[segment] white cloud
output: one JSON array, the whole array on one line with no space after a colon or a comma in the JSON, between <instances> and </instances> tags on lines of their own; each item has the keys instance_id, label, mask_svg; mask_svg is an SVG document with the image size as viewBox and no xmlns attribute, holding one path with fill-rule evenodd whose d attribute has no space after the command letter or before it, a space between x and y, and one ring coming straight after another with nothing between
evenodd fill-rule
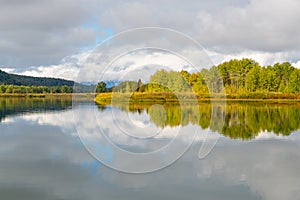
<instances>
[{"instance_id":1,"label":"white cloud","mask_svg":"<svg viewBox=\"0 0 300 200\"><path fill-rule=\"evenodd\" d=\"M300 69L300 60L294 63L293 62L293 66L294 66Z\"/></svg>"},{"instance_id":2,"label":"white cloud","mask_svg":"<svg viewBox=\"0 0 300 200\"><path fill-rule=\"evenodd\" d=\"M69 80L74 80L78 74L79 68L74 66L70 63L66 63L66 64L53 65L49 66L40 66L34 69L32 69L19 73L19 74L23 75L41 77L54 77L61 78Z\"/></svg>"},{"instance_id":3,"label":"white cloud","mask_svg":"<svg viewBox=\"0 0 300 200\"><path fill-rule=\"evenodd\" d=\"M217 64L234 59L250 58L253 59L263 66L273 65L276 63L286 62L291 62L292 65L299 68L300 66L300 58L296 62L294 59L296 56L297 52L279 52L273 53L269 52L257 51L250 51L248 50L243 52L227 54L218 52L219 51L207 50L208 54L211 59L212 59L213 63Z\"/></svg>"},{"instance_id":4,"label":"white cloud","mask_svg":"<svg viewBox=\"0 0 300 200\"><path fill-rule=\"evenodd\" d=\"M16 70L15 69L11 68L0 68L1 70L6 72L8 73L12 73Z\"/></svg>"},{"instance_id":5,"label":"white cloud","mask_svg":"<svg viewBox=\"0 0 300 200\"><path fill-rule=\"evenodd\" d=\"M31 0L28 5L20 2L10 3L6 1L1 4L0 21L5 30L0 32L0 55L1 65L5 71L14 72L27 75L42 76L52 76L70 79L77 79L77 73L84 60L79 58L75 61L68 59L72 57L77 57L81 55L87 55L89 51L77 54L80 50L94 45L97 38L104 39L111 34L134 28L148 26L165 27L177 30L189 35L211 52L211 61L215 64L234 58L251 57L263 65L267 65L285 61L293 63L296 67L300 67L299 61L300 29L297 25L300 20L300 14L298 10L300 2L296 0L283 1L279 0L247 0L241 1L235 0L189 1L185 2L179 1L118 1L111 2L104 0L99 1L91 0L87 2L79 0L72 2L53 1L49 2L43 1L39 3ZM176 70L184 64L181 60L167 55L156 57L149 55L137 55L130 57L122 58L123 64L119 59L120 65L128 64L127 60L133 63L123 70L121 65L120 72L134 74L135 69L143 65L167 65L171 68ZM147 44L151 39L153 44L157 43L166 46L170 45L186 52L184 40L173 40L161 36L151 37L145 33L136 35L117 44L120 49L129 44L134 49L137 45L134 41L138 39L142 43ZM110 57L102 66L94 65L89 73L80 75L86 79L98 79L105 66L111 61ZM190 58L196 59L197 51L189 52ZM110 79L119 78L120 74L109 74ZM153 72L140 70L141 75ZM104 34L106 28L108 34Z\"/></svg>"},{"instance_id":6,"label":"white cloud","mask_svg":"<svg viewBox=\"0 0 300 200\"><path fill-rule=\"evenodd\" d=\"M56 65L33 67L29 68L24 71L17 72L12 68L1 68L1 70L11 73L15 73L23 75L42 77L55 77L78 81L89 81L96 82L100 80L138 80L140 77L144 82L149 80L150 75L154 73L158 69L163 68L169 70L179 71L183 69L190 72L195 71L200 71L204 66L191 66L191 63L176 55L169 53L159 51L149 52L138 52L125 54L115 60L108 58L104 60L101 54L94 54L89 51L84 51L84 52L64 58L61 64ZM198 61L205 63L206 66L210 66L234 59L250 58L255 60L263 66L272 65L278 62L284 62L290 60L295 60L291 62L293 66L300 68L300 60L296 60L292 59L297 52L292 52L288 53L284 52L280 52L274 53L258 51L246 51L238 53L227 54L212 50L206 50L209 61ZM197 55L198 55L204 52L194 51L185 51L183 55L188 55L197 59Z\"/></svg>"}]
</instances>

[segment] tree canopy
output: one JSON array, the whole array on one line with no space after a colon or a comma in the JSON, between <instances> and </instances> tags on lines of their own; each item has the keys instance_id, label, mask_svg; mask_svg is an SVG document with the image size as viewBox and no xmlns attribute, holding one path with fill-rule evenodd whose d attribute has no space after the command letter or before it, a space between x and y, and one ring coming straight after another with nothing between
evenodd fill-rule
<instances>
[{"instance_id":1,"label":"tree canopy","mask_svg":"<svg viewBox=\"0 0 300 200\"><path fill-rule=\"evenodd\" d=\"M282 93L300 93L300 69L295 68L289 62L277 63L272 66L260 66L259 63L252 59L243 58L239 60L235 59L213 66L209 69L203 69L199 72L190 73L186 71L167 71L163 69L158 70L150 76L148 84L143 84L140 79L138 82L132 81L127 81L118 85L116 91L123 92L127 91L152 92L187 92L192 90L197 93L217 93L236 94L256 92L265 93L273 92Z\"/></svg>"}]
</instances>

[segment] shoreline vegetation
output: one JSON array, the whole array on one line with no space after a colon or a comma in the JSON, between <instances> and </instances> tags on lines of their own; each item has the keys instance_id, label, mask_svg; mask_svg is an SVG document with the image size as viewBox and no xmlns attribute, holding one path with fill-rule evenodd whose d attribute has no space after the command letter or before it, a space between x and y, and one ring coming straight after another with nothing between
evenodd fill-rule
<instances>
[{"instance_id":1,"label":"shoreline vegetation","mask_svg":"<svg viewBox=\"0 0 300 200\"><path fill-rule=\"evenodd\" d=\"M104 105L122 103L169 103L176 102L174 103L183 102L195 102L218 101L253 101L276 102L300 102L300 94L293 94L271 93L255 93L234 95L214 94L213 95L207 94L180 93L175 94L170 92L149 92L144 93L140 92L126 93L112 92L107 93L101 93L96 96L94 100L97 104Z\"/></svg>"},{"instance_id":2,"label":"shoreline vegetation","mask_svg":"<svg viewBox=\"0 0 300 200\"><path fill-rule=\"evenodd\" d=\"M94 99L98 103L107 104L113 101L145 102L163 102L186 101L191 101L196 99L199 101L253 101L300 101L300 69L293 67L289 62L277 63L272 66L261 66L254 60L245 58L240 60L234 59L206 69L205 68L198 72L188 72L184 70L178 71L159 69L151 75L145 85L140 79L137 81L127 80L111 88L107 88L104 81L98 83L96 91L101 93Z\"/></svg>"},{"instance_id":3,"label":"shoreline vegetation","mask_svg":"<svg viewBox=\"0 0 300 200\"><path fill-rule=\"evenodd\" d=\"M300 94L267 93L259 93L243 94L235 95L213 94L214 95L206 94L182 93L160 92L138 92L128 93L110 92L105 93L47 93L43 94L37 93L26 93L22 94L12 93L13 94L5 93L0 93L0 98L43 98L72 99L74 96L77 99L86 99L95 101L98 104L104 105L111 104L119 102L120 103L165 103L190 102L223 101L250 101L285 102L300 102Z\"/></svg>"},{"instance_id":4,"label":"shoreline vegetation","mask_svg":"<svg viewBox=\"0 0 300 200\"><path fill-rule=\"evenodd\" d=\"M240 60L234 59L206 69L205 68L198 72L188 72L184 70L178 71L160 69L156 71L149 77L144 84L140 78L136 81L128 80L120 82L116 85L108 87L105 81L101 81L96 85L87 85L61 79L32 77L10 74L0 70L0 97L11 97L44 98L52 97L63 98L75 96L88 96L98 103L103 104L111 103L111 101L128 102L154 102L201 101L300 101L300 69L293 67L289 62L277 63L272 66L260 66L255 60L244 58Z\"/></svg>"},{"instance_id":5,"label":"shoreline vegetation","mask_svg":"<svg viewBox=\"0 0 300 200\"><path fill-rule=\"evenodd\" d=\"M50 93L41 94L39 93L26 93L20 94L14 93L8 94L10 93L0 93L0 98L25 98L23 99L30 98L49 99L61 99L72 100L72 98L76 100L86 100L93 101L93 100L97 94L95 93L54 93L56 94Z\"/></svg>"}]
</instances>

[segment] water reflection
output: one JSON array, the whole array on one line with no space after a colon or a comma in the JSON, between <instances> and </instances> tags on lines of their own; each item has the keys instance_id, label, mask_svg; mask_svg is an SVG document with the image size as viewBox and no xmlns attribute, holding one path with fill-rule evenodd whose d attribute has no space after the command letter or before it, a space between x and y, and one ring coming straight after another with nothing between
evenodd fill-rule
<instances>
[{"instance_id":1,"label":"water reflection","mask_svg":"<svg viewBox=\"0 0 300 200\"><path fill-rule=\"evenodd\" d=\"M300 128L300 103L272 103L250 102L245 103L233 102L229 102L225 103L219 102L212 103L208 102L201 102L199 105L185 104L180 105L175 103L166 103L159 106L153 106L153 104L123 104L113 105L125 112L138 114L142 116L145 111L152 122L157 126L162 128L169 127L186 126L190 124L199 126L203 129L208 128L213 131L217 131L221 134L229 138L246 140L253 139L263 132L271 132L277 135L287 136ZM99 109L103 110L105 107L98 105Z\"/></svg>"},{"instance_id":2,"label":"water reflection","mask_svg":"<svg viewBox=\"0 0 300 200\"><path fill-rule=\"evenodd\" d=\"M171 166L160 171L148 174L136 175L121 173L106 167L96 160L86 151L78 137L73 122L73 112L79 112L84 117L92 114L90 110L94 111L95 105L89 102L72 109L60 109L60 102L56 110L48 109L42 109L37 112L34 107L31 112L28 105L26 113L22 112L23 108L19 105L12 105L15 109L14 115L6 114L6 120L10 123L0 123L0 199L17 200L21 199L30 200L51 199L56 200L79 200L83 199L92 200L103 199L107 200L122 199L126 200L153 199L180 200L184 199L229 200L239 199L252 200L258 199L269 200L292 200L300 198L299 170L300 166L300 136L297 125L299 104L282 105L276 104L228 104L225 114L218 115L225 110L222 104L204 104L200 106L199 113L209 119L223 116L228 127L235 127L239 124L258 131L267 130L269 135L278 132L286 139L270 138L259 141L260 134L253 134L255 138L249 142L238 140L233 140L227 137L221 137L213 151L204 160L198 160L197 155L201 141L196 141L186 154ZM166 130L170 134L180 126L199 126L203 128L219 128L214 123L197 120L192 117L193 108L186 108L180 111L185 113L188 122L180 120L171 125L172 118L166 120L168 109L157 111L160 106L155 107L134 105L135 108L129 106L109 107L103 107L95 110L100 113L109 112L114 108L117 117L124 117L129 114L132 119L143 121L142 128L150 123ZM108 120L103 118L99 122L110 127L111 136L116 141L121 138L115 132ZM88 123L92 131L98 124L92 121ZM135 143L126 143L133 148L138 148ZM163 123L156 123L157 119L166 119ZM285 129L275 125L281 121ZM285 134L284 130L295 133L294 134ZM211 112L213 106L217 106L214 112ZM160 113L156 120L154 113ZM255 129L255 123L259 123ZM167 107L172 105L161 105Z\"/></svg>"},{"instance_id":3,"label":"water reflection","mask_svg":"<svg viewBox=\"0 0 300 200\"><path fill-rule=\"evenodd\" d=\"M70 109L72 106L72 99L68 98L67 99L49 98L46 99L42 98L0 98L0 122L4 120L7 116L12 115L16 115L24 113L40 112L53 111L57 111L61 110Z\"/></svg>"}]
</instances>

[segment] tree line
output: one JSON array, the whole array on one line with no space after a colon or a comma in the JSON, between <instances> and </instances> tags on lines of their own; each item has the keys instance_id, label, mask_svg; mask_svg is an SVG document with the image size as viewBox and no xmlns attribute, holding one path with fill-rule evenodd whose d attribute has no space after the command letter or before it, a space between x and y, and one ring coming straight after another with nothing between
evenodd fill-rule
<instances>
[{"instance_id":1,"label":"tree line","mask_svg":"<svg viewBox=\"0 0 300 200\"><path fill-rule=\"evenodd\" d=\"M242 59L240 60L234 59L227 62L222 63L209 69L203 69L199 72L193 73L189 73L183 70L179 72L160 70L158 71L150 77L150 83L157 83L155 88L152 84L146 88L146 91L163 91L165 87L166 87L174 91L187 91L192 88L194 92L201 93L218 93L223 92L227 94L233 94L253 92L266 92L295 93L300 93L300 70L292 66L289 62L277 63L272 66L261 66L255 61L251 59Z\"/></svg>"},{"instance_id":2,"label":"tree line","mask_svg":"<svg viewBox=\"0 0 300 200\"><path fill-rule=\"evenodd\" d=\"M49 93L72 93L73 91L73 87L64 85L62 86L27 86L9 85L1 84L0 87L0 93L11 94L23 94L34 93L38 94Z\"/></svg>"},{"instance_id":3,"label":"tree line","mask_svg":"<svg viewBox=\"0 0 300 200\"><path fill-rule=\"evenodd\" d=\"M147 84L142 83L141 80L135 81L125 81L113 88L98 90L100 92L112 91L125 93L137 91L140 92L187 92L191 91L202 94L213 93L239 94L248 93L283 93L287 94L294 93L300 93L300 70L292 66L289 62L277 63L271 66L260 66L259 63L252 59L245 58L240 60L236 59L231 60L212 67L209 69L203 69L199 72L190 73L184 70L180 71L168 71L161 69L151 75Z\"/></svg>"},{"instance_id":4,"label":"tree line","mask_svg":"<svg viewBox=\"0 0 300 200\"><path fill-rule=\"evenodd\" d=\"M0 84L10 85L27 86L49 86L47 87L56 86L72 86L74 85L74 81L71 81L63 79L55 78L37 77L27 76L12 74L10 74L0 70Z\"/></svg>"}]
</instances>

